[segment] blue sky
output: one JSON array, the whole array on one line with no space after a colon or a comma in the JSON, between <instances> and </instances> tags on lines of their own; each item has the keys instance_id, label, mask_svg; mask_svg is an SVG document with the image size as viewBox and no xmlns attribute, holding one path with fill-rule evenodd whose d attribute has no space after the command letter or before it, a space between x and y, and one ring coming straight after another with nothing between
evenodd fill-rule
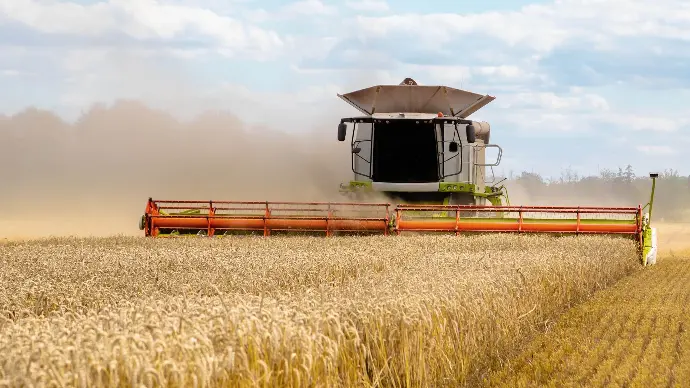
<instances>
[{"instance_id":1,"label":"blue sky","mask_svg":"<svg viewBox=\"0 0 690 388\"><path fill-rule=\"evenodd\" d=\"M321 128L335 134L339 117L358 113L337 98L335 94L383 83L397 83L409 76L424 84L442 84L497 96L495 101L472 117L492 123L492 140L505 148L500 172L525 170L556 176L568 167L582 174L596 174L598 169L632 165L638 173L672 168L689 175L688 149L690 141L690 33L690 3L678 0L570 0L550 1L504 0L465 2L450 1L322 0L283 1L233 0L121 0L99 1L0 0L0 113L13 114L31 105L49 109L72 121L93 103L133 97L185 117L209 108L227 110L252 123L263 123L297 133L303 128Z\"/></svg>"}]
</instances>

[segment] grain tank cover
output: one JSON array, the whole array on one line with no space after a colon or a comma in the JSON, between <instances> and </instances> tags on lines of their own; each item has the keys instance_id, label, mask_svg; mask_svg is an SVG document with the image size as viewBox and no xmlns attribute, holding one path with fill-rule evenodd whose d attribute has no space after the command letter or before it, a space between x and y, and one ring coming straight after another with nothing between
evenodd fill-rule
<instances>
[{"instance_id":1,"label":"grain tank cover","mask_svg":"<svg viewBox=\"0 0 690 388\"><path fill-rule=\"evenodd\" d=\"M445 86L434 86L418 85L412 78L406 78L400 85L378 85L344 94L337 95L366 115L372 115L376 113L423 113L436 114L440 112L447 116L454 116L465 118L483 107L495 99L495 97L480 94Z\"/></svg>"}]
</instances>

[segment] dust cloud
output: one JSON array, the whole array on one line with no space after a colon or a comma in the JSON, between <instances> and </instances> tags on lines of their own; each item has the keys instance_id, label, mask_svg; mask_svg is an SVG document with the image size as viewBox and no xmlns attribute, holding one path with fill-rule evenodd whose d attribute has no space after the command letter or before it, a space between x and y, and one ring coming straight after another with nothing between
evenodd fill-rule
<instances>
[{"instance_id":1,"label":"dust cloud","mask_svg":"<svg viewBox=\"0 0 690 388\"><path fill-rule=\"evenodd\" d=\"M518 181L511 181L506 184L511 205L524 206L585 206L608 207L636 207L640 205L644 207L649 200L649 195L651 188L651 179L648 187L625 187L626 192L621 192L622 188L611 185L590 185L582 181L574 184L560 183L546 187L532 188ZM664 208L664 204L659 195L663 195L666 189L662 182L657 188L657 197L655 204L652 222L658 233L658 245L659 253L663 256L674 254L684 256L690 256L690 211L685 208L673 210L679 214L672 220L665 219L664 214L668 215L669 210Z\"/></svg>"},{"instance_id":2,"label":"dust cloud","mask_svg":"<svg viewBox=\"0 0 690 388\"><path fill-rule=\"evenodd\" d=\"M30 109L16 115L0 117L0 161L3 167L0 171L0 237L31 237L53 235L139 235L138 223L148 197L163 199L307 201L342 200L337 191L339 184L351 178L350 157L346 144L336 141L337 116L331 122L317 123L294 134L265 127L247 125L230 113L208 112L187 121L176 120L173 115L133 101L121 101L109 106L94 106L73 123L68 123L49 111Z\"/></svg>"},{"instance_id":3,"label":"dust cloud","mask_svg":"<svg viewBox=\"0 0 690 388\"><path fill-rule=\"evenodd\" d=\"M671 223L662 222L658 223L654 223L658 231L658 245L660 254L665 255L678 255L686 257L690 257L690 222L681 222Z\"/></svg>"},{"instance_id":4,"label":"dust cloud","mask_svg":"<svg viewBox=\"0 0 690 388\"><path fill-rule=\"evenodd\" d=\"M579 183L570 185L566 184L560 184L556 187L552 186L538 190L531 189L518 181L511 181L505 184L508 191L509 198L511 205L522 206L578 206L609 207L637 207L642 201L645 203L650 199L637 195L623 196L619 195L609 187L587 187L584 183ZM642 195L647 193L638 193Z\"/></svg>"},{"instance_id":5,"label":"dust cloud","mask_svg":"<svg viewBox=\"0 0 690 388\"><path fill-rule=\"evenodd\" d=\"M120 101L110 106L96 105L86 112L74 123L66 122L50 111L30 109L12 116L0 116L0 238L35 237L53 235L141 235L138 226L147 198L211 200L330 201L344 200L338 193L338 185L352 177L349 144L336 141L337 115L321 120L313 120L294 133L245 124L238 117L222 112L208 112L186 121L179 120L168 112L154 109L135 101ZM631 189L584 182L532 187L514 180L507 184L511 205L589 206L635 206L648 200L648 188ZM690 248L689 224L664 224L660 229L660 245L672 244L674 249ZM385 198L369 198L370 201L390 201Z\"/></svg>"}]
</instances>

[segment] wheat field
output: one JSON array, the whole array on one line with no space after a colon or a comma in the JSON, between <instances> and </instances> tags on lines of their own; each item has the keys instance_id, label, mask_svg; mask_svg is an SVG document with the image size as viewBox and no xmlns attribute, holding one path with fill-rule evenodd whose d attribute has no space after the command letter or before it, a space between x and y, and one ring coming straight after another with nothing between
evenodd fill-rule
<instances>
[{"instance_id":1,"label":"wheat field","mask_svg":"<svg viewBox=\"0 0 690 388\"><path fill-rule=\"evenodd\" d=\"M60 238L0 243L0 346L0 386L130 387L135 386L205 387L218 386L331 386L472 386L486 381L491 372L499 369L541 332L550 327L561 312L640 267L632 240L592 236L554 238L545 236L492 235L471 237L439 236L368 237L297 237L200 239L88 238Z\"/></svg>"}]
</instances>

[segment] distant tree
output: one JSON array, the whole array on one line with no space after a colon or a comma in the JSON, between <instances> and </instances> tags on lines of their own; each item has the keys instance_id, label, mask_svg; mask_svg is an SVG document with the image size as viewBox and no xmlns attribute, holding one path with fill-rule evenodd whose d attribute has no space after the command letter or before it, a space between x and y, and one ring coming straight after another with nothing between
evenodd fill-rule
<instances>
[{"instance_id":1,"label":"distant tree","mask_svg":"<svg viewBox=\"0 0 690 388\"><path fill-rule=\"evenodd\" d=\"M561 173L560 183L572 183L576 182L580 180L579 174L574 170L572 168L568 167L566 170Z\"/></svg>"},{"instance_id":2,"label":"distant tree","mask_svg":"<svg viewBox=\"0 0 690 388\"><path fill-rule=\"evenodd\" d=\"M629 163L626 167L626 168L623 175L625 182L630 183L635 179L635 175L632 167Z\"/></svg>"},{"instance_id":3,"label":"distant tree","mask_svg":"<svg viewBox=\"0 0 690 388\"><path fill-rule=\"evenodd\" d=\"M538 174L530 172L523 171L520 176L517 177L517 180L523 182L530 183L545 184L545 182L543 178Z\"/></svg>"},{"instance_id":4,"label":"distant tree","mask_svg":"<svg viewBox=\"0 0 690 388\"><path fill-rule=\"evenodd\" d=\"M616 179L617 175L613 170L604 168L600 172L600 178L605 181L613 181Z\"/></svg>"},{"instance_id":5,"label":"distant tree","mask_svg":"<svg viewBox=\"0 0 690 388\"><path fill-rule=\"evenodd\" d=\"M664 171L660 173L659 177L663 179L666 178L679 178L680 176L677 170L671 169L665 169Z\"/></svg>"},{"instance_id":6,"label":"distant tree","mask_svg":"<svg viewBox=\"0 0 690 388\"><path fill-rule=\"evenodd\" d=\"M545 199L553 198L555 202L566 201L570 203L601 203L605 206L636 206L640 204L645 205L649 200L651 181L647 175L636 176L633 167L629 164L624 167L619 167L614 170L605 168L600 170L598 175L581 176L570 168L564 170L558 179L545 177L533 172L523 172L518 175L511 173L507 183L516 182L531 195L537 197ZM656 188L654 218L672 221L681 219L690 213L690 176L680 176L677 170L667 169L660 173Z\"/></svg>"}]
</instances>

